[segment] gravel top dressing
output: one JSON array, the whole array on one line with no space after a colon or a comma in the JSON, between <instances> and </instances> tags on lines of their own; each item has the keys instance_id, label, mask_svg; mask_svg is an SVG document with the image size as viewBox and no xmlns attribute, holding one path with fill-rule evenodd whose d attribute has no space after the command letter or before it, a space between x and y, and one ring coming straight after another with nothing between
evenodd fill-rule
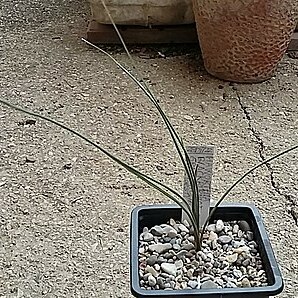
<instances>
[{"instance_id":1,"label":"gravel top dressing","mask_svg":"<svg viewBox=\"0 0 298 298\"><path fill-rule=\"evenodd\" d=\"M172 219L167 224L157 225L149 229L145 227L139 237L139 267L140 285L142 289L155 290L199 289L214 288L257 287L267 286L267 279L258 250L258 246L254 239L254 235L246 221L235 221L225 222L218 220L213 223L208 225L204 238L201 251L196 252L194 242L194 238L192 230L187 221L179 222Z\"/></svg>"}]
</instances>

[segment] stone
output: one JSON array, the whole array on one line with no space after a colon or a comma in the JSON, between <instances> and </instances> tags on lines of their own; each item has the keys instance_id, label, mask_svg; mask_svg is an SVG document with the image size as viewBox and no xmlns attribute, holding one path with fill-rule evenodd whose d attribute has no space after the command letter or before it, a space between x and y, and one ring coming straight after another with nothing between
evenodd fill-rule
<instances>
[{"instance_id":1,"label":"stone","mask_svg":"<svg viewBox=\"0 0 298 298\"><path fill-rule=\"evenodd\" d=\"M239 270L235 268L233 270L233 274L236 279L238 279L242 277L242 273L241 270Z\"/></svg>"},{"instance_id":2,"label":"stone","mask_svg":"<svg viewBox=\"0 0 298 298\"><path fill-rule=\"evenodd\" d=\"M158 272L152 267L151 266L147 266L145 269L145 272L150 273L152 276L157 277L158 276Z\"/></svg>"},{"instance_id":3,"label":"stone","mask_svg":"<svg viewBox=\"0 0 298 298\"><path fill-rule=\"evenodd\" d=\"M198 282L193 280L190 280L187 285L191 288L193 289L197 288L198 284Z\"/></svg>"},{"instance_id":4,"label":"stone","mask_svg":"<svg viewBox=\"0 0 298 298\"><path fill-rule=\"evenodd\" d=\"M240 229L245 232L250 231L251 229L247 221L243 220L240 220L238 224Z\"/></svg>"},{"instance_id":5,"label":"stone","mask_svg":"<svg viewBox=\"0 0 298 298\"><path fill-rule=\"evenodd\" d=\"M184 225L182 224L178 224L178 227L181 232L189 233L189 229Z\"/></svg>"},{"instance_id":6,"label":"stone","mask_svg":"<svg viewBox=\"0 0 298 298\"><path fill-rule=\"evenodd\" d=\"M247 237L248 241L252 241L254 238L253 232L249 231L247 231Z\"/></svg>"},{"instance_id":7,"label":"stone","mask_svg":"<svg viewBox=\"0 0 298 298\"><path fill-rule=\"evenodd\" d=\"M215 229L215 224L209 224L207 227L207 231L211 231L215 232L216 228Z\"/></svg>"},{"instance_id":8,"label":"stone","mask_svg":"<svg viewBox=\"0 0 298 298\"><path fill-rule=\"evenodd\" d=\"M176 257L177 255L177 258L181 259L185 258L185 257L188 252L187 250L181 250L177 253Z\"/></svg>"},{"instance_id":9,"label":"stone","mask_svg":"<svg viewBox=\"0 0 298 298\"><path fill-rule=\"evenodd\" d=\"M247 253L250 251L249 247L245 246L241 246L243 247L240 247L233 249L233 252L240 254L244 252Z\"/></svg>"},{"instance_id":10,"label":"stone","mask_svg":"<svg viewBox=\"0 0 298 298\"><path fill-rule=\"evenodd\" d=\"M155 255L151 255L146 259L146 263L151 266L153 266L157 261L158 257Z\"/></svg>"},{"instance_id":11,"label":"stone","mask_svg":"<svg viewBox=\"0 0 298 298\"><path fill-rule=\"evenodd\" d=\"M216 239L211 242L211 246L212 250L216 250L218 246L217 240Z\"/></svg>"},{"instance_id":12,"label":"stone","mask_svg":"<svg viewBox=\"0 0 298 298\"><path fill-rule=\"evenodd\" d=\"M173 245L173 249L176 250L180 250L181 248L181 246L179 244L175 243Z\"/></svg>"},{"instance_id":13,"label":"stone","mask_svg":"<svg viewBox=\"0 0 298 298\"><path fill-rule=\"evenodd\" d=\"M177 269L181 269L183 266L183 261L182 260L178 260L174 263Z\"/></svg>"},{"instance_id":14,"label":"stone","mask_svg":"<svg viewBox=\"0 0 298 298\"><path fill-rule=\"evenodd\" d=\"M237 261L238 255L239 254L235 253L231 255L227 255L226 258L226 260L231 264Z\"/></svg>"},{"instance_id":15,"label":"stone","mask_svg":"<svg viewBox=\"0 0 298 298\"><path fill-rule=\"evenodd\" d=\"M160 264L162 263L167 262L167 258L166 260L163 256L159 256L157 260L157 264L161 265Z\"/></svg>"},{"instance_id":16,"label":"stone","mask_svg":"<svg viewBox=\"0 0 298 298\"><path fill-rule=\"evenodd\" d=\"M148 242L152 241L154 238L154 236L149 232L145 232L147 233L143 233L143 238L142 236L143 240L143 241Z\"/></svg>"},{"instance_id":17,"label":"stone","mask_svg":"<svg viewBox=\"0 0 298 298\"><path fill-rule=\"evenodd\" d=\"M163 263L161 265L161 269L166 273L171 275L176 276L177 272L177 268L175 264Z\"/></svg>"},{"instance_id":18,"label":"stone","mask_svg":"<svg viewBox=\"0 0 298 298\"><path fill-rule=\"evenodd\" d=\"M216 240L218 239L218 236L215 232L211 231L210 230L209 237L208 239L211 241Z\"/></svg>"},{"instance_id":19,"label":"stone","mask_svg":"<svg viewBox=\"0 0 298 298\"><path fill-rule=\"evenodd\" d=\"M176 225L176 221L172 218L169 220L169 224L172 226L175 226Z\"/></svg>"},{"instance_id":20,"label":"stone","mask_svg":"<svg viewBox=\"0 0 298 298\"><path fill-rule=\"evenodd\" d=\"M197 260L193 260L192 263L191 263L194 268L199 268L200 264Z\"/></svg>"},{"instance_id":21,"label":"stone","mask_svg":"<svg viewBox=\"0 0 298 298\"><path fill-rule=\"evenodd\" d=\"M218 242L222 244L229 244L232 240L232 238L231 237L226 235L223 235L218 238Z\"/></svg>"},{"instance_id":22,"label":"stone","mask_svg":"<svg viewBox=\"0 0 298 298\"><path fill-rule=\"evenodd\" d=\"M165 259L172 259L174 255L173 253L169 252L168 252L163 255Z\"/></svg>"},{"instance_id":23,"label":"stone","mask_svg":"<svg viewBox=\"0 0 298 298\"><path fill-rule=\"evenodd\" d=\"M193 236L189 236L188 239L189 242L194 243L195 241L195 237Z\"/></svg>"},{"instance_id":24,"label":"stone","mask_svg":"<svg viewBox=\"0 0 298 298\"><path fill-rule=\"evenodd\" d=\"M176 237L178 233L176 229L173 227L169 225L164 225L162 226L163 232L163 233L169 237L170 238L174 238Z\"/></svg>"},{"instance_id":25,"label":"stone","mask_svg":"<svg viewBox=\"0 0 298 298\"><path fill-rule=\"evenodd\" d=\"M249 259L245 259L242 263L243 266L248 267L246 266L250 265L250 260Z\"/></svg>"},{"instance_id":26,"label":"stone","mask_svg":"<svg viewBox=\"0 0 298 298\"><path fill-rule=\"evenodd\" d=\"M239 225L237 224L236 223L233 227L233 231L232 229L233 234L236 234L237 236L239 229Z\"/></svg>"},{"instance_id":27,"label":"stone","mask_svg":"<svg viewBox=\"0 0 298 298\"><path fill-rule=\"evenodd\" d=\"M216 224L215 225L215 232L219 233L219 232L223 231L223 230L225 226L222 220L217 220Z\"/></svg>"},{"instance_id":28,"label":"stone","mask_svg":"<svg viewBox=\"0 0 298 298\"><path fill-rule=\"evenodd\" d=\"M159 226L157 225L155 226L150 229L150 233L154 235L155 236L159 236L163 235L163 229Z\"/></svg>"},{"instance_id":29,"label":"stone","mask_svg":"<svg viewBox=\"0 0 298 298\"><path fill-rule=\"evenodd\" d=\"M189 243L182 246L183 251L184 250L188 250L188 251L193 249L196 247L191 243Z\"/></svg>"},{"instance_id":30,"label":"stone","mask_svg":"<svg viewBox=\"0 0 298 298\"><path fill-rule=\"evenodd\" d=\"M168 243L166 242L170 243L172 239L172 238L169 237L164 235L164 237L163 235L161 239L160 240L164 243Z\"/></svg>"},{"instance_id":31,"label":"stone","mask_svg":"<svg viewBox=\"0 0 298 298\"><path fill-rule=\"evenodd\" d=\"M248 278L243 278L241 282L241 287L246 287L244 288L251 287L250 280L249 282Z\"/></svg>"},{"instance_id":32,"label":"stone","mask_svg":"<svg viewBox=\"0 0 298 298\"><path fill-rule=\"evenodd\" d=\"M237 288L237 286L234 282L230 281L228 281L226 285L227 288Z\"/></svg>"},{"instance_id":33,"label":"stone","mask_svg":"<svg viewBox=\"0 0 298 298\"><path fill-rule=\"evenodd\" d=\"M170 281L170 285L171 289L173 289L174 290L176 286L176 282L174 281Z\"/></svg>"},{"instance_id":34,"label":"stone","mask_svg":"<svg viewBox=\"0 0 298 298\"><path fill-rule=\"evenodd\" d=\"M144 254L146 250L145 247L140 247L139 250L139 254Z\"/></svg>"},{"instance_id":35,"label":"stone","mask_svg":"<svg viewBox=\"0 0 298 298\"><path fill-rule=\"evenodd\" d=\"M158 277L157 280L157 284L159 285L160 289L164 289L165 287L165 282L164 278L160 277Z\"/></svg>"},{"instance_id":36,"label":"stone","mask_svg":"<svg viewBox=\"0 0 298 298\"><path fill-rule=\"evenodd\" d=\"M166 252L172 248L172 245L169 243L160 243L156 244L153 244L149 245L149 250L153 252L155 251L156 252L160 254L164 253L165 252Z\"/></svg>"},{"instance_id":37,"label":"stone","mask_svg":"<svg viewBox=\"0 0 298 298\"><path fill-rule=\"evenodd\" d=\"M151 275L149 275L148 278L148 285L152 287L154 287L155 286L157 282L155 277Z\"/></svg>"},{"instance_id":38,"label":"stone","mask_svg":"<svg viewBox=\"0 0 298 298\"><path fill-rule=\"evenodd\" d=\"M195 270L192 268L190 270L189 268L186 274L189 279L191 279L193 276Z\"/></svg>"},{"instance_id":39,"label":"stone","mask_svg":"<svg viewBox=\"0 0 298 298\"><path fill-rule=\"evenodd\" d=\"M214 282L210 280L202 282L201 287L201 289L214 289L218 288L218 285Z\"/></svg>"},{"instance_id":40,"label":"stone","mask_svg":"<svg viewBox=\"0 0 298 298\"><path fill-rule=\"evenodd\" d=\"M257 248L258 246L256 242L255 241L251 241L248 243L249 247L253 248Z\"/></svg>"}]
</instances>

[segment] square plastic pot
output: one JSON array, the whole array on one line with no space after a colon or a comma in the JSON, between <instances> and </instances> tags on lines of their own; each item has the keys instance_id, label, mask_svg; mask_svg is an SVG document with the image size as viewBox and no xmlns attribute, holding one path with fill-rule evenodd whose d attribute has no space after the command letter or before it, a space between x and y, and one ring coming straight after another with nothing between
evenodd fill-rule
<instances>
[{"instance_id":1,"label":"square plastic pot","mask_svg":"<svg viewBox=\"0 0 298 298\"><path fill-rule=\"evenodd\" d=\"M256 208L252 205L234 204L228 204L220 207L216 211L212 220L217 219L221 219L225 221L240 220L245 220L249 223L254 234L268 279L268 286L262 287L240 288L210 289L202 289L172 290L168 291L162 290L147 290L141 289L139 282L139 271L138 254L139 236L145 226L149 228L153 226L165 223L171 218L181 220L181 209L175 205L164 205L142 206L137 207L132 211L131 218L130 255L130 259L131 291L134 296L140 298L146 297L155 298L195 298L193 297L204 298L267 298L270 296L274 296L282 292L283 288L283 281L267 234L260 214Z\"/></svg>"}]
</instances>

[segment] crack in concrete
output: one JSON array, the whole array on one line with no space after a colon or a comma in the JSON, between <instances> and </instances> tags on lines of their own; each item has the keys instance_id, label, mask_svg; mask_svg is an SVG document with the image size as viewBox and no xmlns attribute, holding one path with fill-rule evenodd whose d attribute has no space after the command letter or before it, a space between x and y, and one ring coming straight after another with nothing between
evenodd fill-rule
<instances>
[{"instance_id":1,"label":"crack in concrete","mask_svg":"<svg viewBox=\"0 0 298 298\"><path fill-rule=\"evenodd\" d=\"M292 195L283 193L275 179L274 175L274 171L272 167L269 163L266 163L265 165L269 173L269 177L270 179L271 185L275 192L281 196L283 196L288 204L289 205L288 210L297 225L298 225L298 214L297 210L298 208ZM245 118L247 121L249 130L250 130L258 145L258 149L259 155L262 161L266 161L265 147L264 143L260 135L257 130L253 127L252 122L252 118L247 106L243 103L242 99L236 89L237 100L238 98L238 103L245 116Z\"/></svg>"}]
</instances>

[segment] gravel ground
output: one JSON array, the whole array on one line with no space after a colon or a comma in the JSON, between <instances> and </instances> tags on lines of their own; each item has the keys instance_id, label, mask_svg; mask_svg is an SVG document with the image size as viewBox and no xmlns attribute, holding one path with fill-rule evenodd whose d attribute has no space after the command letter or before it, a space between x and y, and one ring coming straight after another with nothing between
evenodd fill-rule
<instances>
[{"instance_id":1,"label":"gravel ground","mask_svg":"<svg viewBox=\"0 0 298 298\"><path fill-rule=\"evenodd\" d=\"M167 201L86 144L54 126L0 106L0 297L130 297L128 256L129 214L134 205ZM0 91L1 97L61 121L89 136L123 159L148 172L180 190L182 186L182 169L161 122L153 108L135 86L106 58L81 42L80 37L84 32L89 13L88 6L78 0L69 1L3 0L0 9ZM213 185L214 199L241 173L257 162L297 143L297 124L298 60L285 57L274 77L265 83L253 85L232 85L209 76L204 70L196 49L180 49L171 47L150 48L134 48L134 57L138 68L160 98L161 103L187 144L211 144L217 147ZM297 204L297 151L254 174L229 197L230 201L254 202L260 208L287 285L281 297L298 297L298 228L293 215ZM129 61L121 49L109 48L116 58L128 65ZM157 52L163 52L167 58L162 58Z\"/></svg>"}]
</instances>

